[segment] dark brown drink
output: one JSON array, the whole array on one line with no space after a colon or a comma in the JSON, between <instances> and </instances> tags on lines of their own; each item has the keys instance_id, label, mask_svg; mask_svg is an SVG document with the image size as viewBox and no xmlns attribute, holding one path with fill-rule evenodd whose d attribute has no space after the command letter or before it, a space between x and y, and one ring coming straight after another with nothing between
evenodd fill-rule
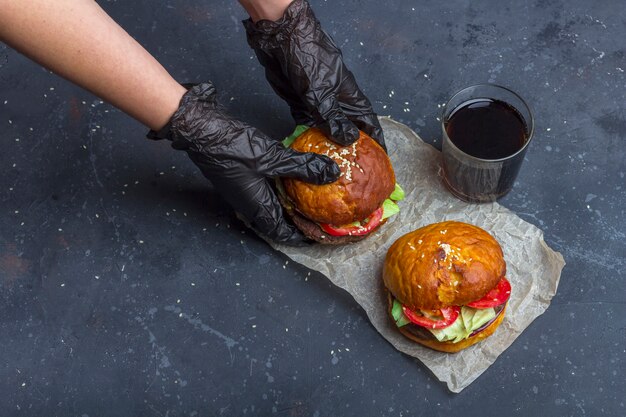
<instances>
[{"instance_id":1,"label":"dark brown drink","mask_svg":"<svg viewBox=\"0 0 626 417\"><path fill-rule=\"evenodd\" d=\"M445 126L446 132L453 143L462 151L477 158L493 160L507 157L513 154L523 147L527 138L527 128L519 112L512 106L502 101L487 99L474 99L453 110Z\"/></svg>"},{"instance_id":2,"label":"dark brown drink","mask_svg":"<svg viewBox=\"0 0 626 417\"><path fill-rule=\"evenodd\" d=\"M527 146L532 137L532 115L523 100L510 90L494 85L478 85L463 90L453 97L445 108L442 124L444 136L442 151L444 180L450 191L458 197L469 202L485 202L494 201L511 190L524 158Z\"/></svg>"}]
</instances>

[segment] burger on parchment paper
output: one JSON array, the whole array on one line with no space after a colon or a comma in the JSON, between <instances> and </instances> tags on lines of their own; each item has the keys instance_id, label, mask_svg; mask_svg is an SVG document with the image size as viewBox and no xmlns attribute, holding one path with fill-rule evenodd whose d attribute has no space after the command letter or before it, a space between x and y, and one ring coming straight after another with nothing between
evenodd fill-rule
<instances>
[{"instance_id":1,"label":"burger on parchment paper","mask_svg":"<svg viewBox=\"0 0 626 417\"><path fill-rule=\"evenodd\" d=\"M383 281L388 292L389 312L399 331L405 336L416 342L435 350L454 353L473 345L492 335L503 320L512 286L505 277L506 267L501 247L493 236L477 226L455 221L446 221L425 226L399 238L388 250L383 267Z\"/></svg>"},{"instance_id":2,"label":"burger on parchment paper","mask_svg":"<svg viewBox=\"0 0 626 417\"><path fill-rule=\"evenodd\" d=\"M284 178L277 183L279 197L287 213L307 238L325 244L342 244L362 240L383 225L389 217L399 212L399 208L396 202L404 198L404 193L395 180L395 176L390 159L380 145L365 133L361 132L358 140L348 147L335 144L321 129L299 126L292 136L288 137L283 144L301 152L312 152L328 156L337 163L341 171L339 179L333 183L322 185L311 184L296 179Z\"/></svg>"}]
</instances>

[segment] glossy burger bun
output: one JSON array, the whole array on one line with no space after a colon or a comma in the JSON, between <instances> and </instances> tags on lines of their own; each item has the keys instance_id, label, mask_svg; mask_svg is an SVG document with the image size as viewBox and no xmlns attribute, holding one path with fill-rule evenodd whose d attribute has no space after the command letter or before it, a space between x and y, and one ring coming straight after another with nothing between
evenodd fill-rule
<instances>
[{"instance_id":1,"label":"glossy burger bun","mask_svg":"<svg viewBox=\"0 0 626 417\"><path fill-rule=\"evenodd\" d=\"M487 338L493 334L503 321L506 311L506 305L503 310L498 315L495 320L479 332L459 342L445 341L441 342L435 339L424 339L417 337L401 326L397 329L406 337L420 344L432 349L443 352L451 353L455 353L465 349ZM389 296L389 313L391 316L392 301L393 303L391 296Z\"/></svg>"},{"instance_id":2,"label":"glossy burger bun","mask_svg":"<svg viewBox=\"0 0 626 417\"><path fill-rule=\"evenodd\" d=\"M412 309L438 309L450 306L462 306L481 298L494 288L506 272L506 266L501 248L495 238L481 228L470 224L454 221L447 221L422 227L399 238L388 250L383 269L383 279L386 287L398 301Z\"/></svg>"},{"instance_id":3,"label":"glossy burger bun","mask_svg":"<svg viewBox=\"0 0 626 417\"><path fill-rule=\"evenodd\" d=\"M395 190L395 176L390 159L381 146L364 132L360 132L360 137L354 144L347 146L340 146L327 137L321 129L309 128L292 143L291 148L301 152L311 152L328 156L338 164L341 171L340 178L331 184L317 185L290 178L282 178L282 184L288 201L282 201L297 227L307 236L322 243L344 243L360 240L367 236L331 236L323 232L316 223L324 223L340 226L363 220L380 207L385 199Z\"/></svg>"}]
</instances>

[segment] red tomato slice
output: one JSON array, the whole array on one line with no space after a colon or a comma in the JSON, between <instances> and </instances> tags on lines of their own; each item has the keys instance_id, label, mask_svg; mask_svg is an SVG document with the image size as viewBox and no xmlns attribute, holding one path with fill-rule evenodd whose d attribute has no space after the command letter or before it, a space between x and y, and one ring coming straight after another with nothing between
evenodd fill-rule
<instances>
[{"instance_id":1,"label":"red tomato slice","mask_svg":"<svg viewBox=\"0 0 626 417\"><path fill-rule=\"evenodd\" d=\"M496 287L491 290L482 298L473 302L467 304L468 307L479 309L483 309L495 307L504 304L509 299L511 291L511 286L509 281L503 276L498 283Z\"/></svg>"},{"instance_id":2,"label":"red tomato slice","mask_svg":"<svg viewBox=\"0 0 626 417\"><path fill-rule=\"evenodd\" d=\"M460 311L460 307L456 306L449 307L438 310L431 310L428 312L433 314L428 317L419 312L415 312L403 306L403 311L406 317L413 323L431 329L439 329L448 327L453 324L459 315Z\"/></svg>"},{"instance_id":3,"label":"red tomato slice","mask_svg":"<svg viewBox=\"0 0 626 417\"><path fill-rule=\"evenodd\" d=\"M383 208L381 207L375 211L368 217L368 221L364 225L356 226L351 225L341 226L335 226L328 224L320 224L321 228L330 235L335 236L344 236L348 235L355 236L360 236L368 234L380 224L383 213Z\"/></svg>"}]
</instances>

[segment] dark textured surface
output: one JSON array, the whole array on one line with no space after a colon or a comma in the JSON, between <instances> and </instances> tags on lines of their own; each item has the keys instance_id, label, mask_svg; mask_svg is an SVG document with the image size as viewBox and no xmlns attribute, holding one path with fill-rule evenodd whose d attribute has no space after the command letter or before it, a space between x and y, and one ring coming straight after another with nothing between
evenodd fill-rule
<instances>
[{"instance_id":1,"label":"dark textured surface","mask_svg":"<svg viewBox=\"0 0 626 417\"><path fill-rule=\"evenodd\" d=\"M626 5L617 1L581 1L476 2L454 1L312 2L324 28L332 34L376 110L411 126L428 142L440 145L439 105L460 88L476 82L497 82L522 93L536 113L536 137L513 192L500 202L544 231L547 243L563 254L567 262L558 292L551 305L481 377L460 394L453 395L418 362L394 350L376 331L350 296L329 284L325 277L290 262L243 228L183 154L144 139L145 129L130 118L0 45L0 351L0 415L91 416L115 415L194 416L247 415L322 416L488 415L625 416L626 381L625 227L626 50ZM213 80L232 113L279 138L292 128L288 109L271 91L245 39L239 20L245 15L235 2L109 2L101 4L181 81Z\"/></svg>"}]
</instances>

